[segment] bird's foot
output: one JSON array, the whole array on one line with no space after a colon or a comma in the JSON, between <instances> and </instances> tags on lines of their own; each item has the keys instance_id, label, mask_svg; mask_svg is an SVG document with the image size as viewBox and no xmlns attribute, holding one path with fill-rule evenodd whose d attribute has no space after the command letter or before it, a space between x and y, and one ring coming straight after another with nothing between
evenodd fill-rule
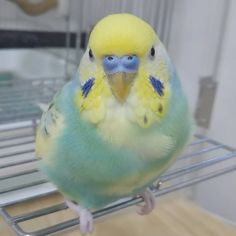
<instances>
[{"instance_id":1,"label":"bird's foot","mask_svg":"<svg viewBox=\"0 0 236 236\"><path fill-rule=\"evenodd\" d=\"M155 205L155 197L151 190L147 189L147 190L143 192L140 196L142 197L144 201L144 205L140 205L139 204L140 208L138 212L138 214L142 215L146 215L148 214L154 209Z\"/></svg>"},{"instance_id":2,"label":"bird's foot","mask_svg":"<svg viewBox=\"0 0 236 236\"><path fill-rule=\"evenodd\" d=\"M82 234L91 233L93 232L94 228L93 221L93 217L92 215L88 209L84 208L76 203L72 202L73 201L66 200L66 203L68 207L79 215L80 223L80 230Z\"/></svg>"}]
</instances>

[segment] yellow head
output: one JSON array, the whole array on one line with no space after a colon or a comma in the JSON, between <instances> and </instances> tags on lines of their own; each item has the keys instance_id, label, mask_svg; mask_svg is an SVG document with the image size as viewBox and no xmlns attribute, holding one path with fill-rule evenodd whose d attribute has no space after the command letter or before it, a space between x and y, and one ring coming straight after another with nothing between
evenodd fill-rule
<instances>
[{"instance_id":1,"label":"yellow head","mask_svg":"<svg viewBox=\"0 0 236 236\"><path fill-rule=\"evenodd\" d=\"M168 80L169 76L168 69L168 57L165 50L158 37L150 25L138 17L128 14L114 14L104 18L97 23L91 33L87 49L81 61L79 69L79 75L82 85L82 92L79 104L81 110L86 110L93 114L102 114L104 97L108 97L112 99L122 106L129 104L132 99L136 96L140 104L139 107L148 103L156 113L163 115L165 111L162 101L166 101L167 89L164 85ZM92 116L99 120L98 115ZM156 77L159 81L154 81ZM161 91L154 91L159 89Z\"/></svg>"},{"instance_id":2,"label":"yellow head","mask_svg":"<svg viewBox=\"0 0 236 236\"><path fill-rule=\"evenodd\" d=\"M136 55L140 57L144 56L152 47L157 37L154 31L151 26L139 18L133 15L127 14L114 14L106 17L99 21L92 31L89 42L89 47L93 52L95 57L101 58L107 55L114 55L118 56L129 55Z\"/></svg>"},{"instance_id":3,"label":"yellow head","mask_svg":"<svg viewBox=\"0 0 236 236\"><path fill-rule=\"evenodd\" d=\"M150 64L153 64L155 60L155 55L156 47L161 43L151 26L141 19L133 15L127 14L115 14L113 15L109 15L98 22L91 33L87 49L80 65L80 77L83 83L89 78L101 76L107 76L107 81L113 94L121 103L125 102L127 97L134 82L135 78L140 71L140 67L150 61Z\"/></svg>"}]
</instances>

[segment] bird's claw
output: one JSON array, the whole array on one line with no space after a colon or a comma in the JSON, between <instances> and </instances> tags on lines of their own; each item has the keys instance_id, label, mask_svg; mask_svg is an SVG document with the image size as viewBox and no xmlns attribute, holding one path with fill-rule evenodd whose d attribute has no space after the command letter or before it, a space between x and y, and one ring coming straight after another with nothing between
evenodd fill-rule
<instances>
[{"instance_id":1,"label":"bird's claw","mask_svg":"<svg viewBox=\"0 0 236 236\"><path fill-rule=\"evenodd\" d=\"M66 203L68 207L79 215L80 223L80 230L82 234L92 233L94 229L93 221L93 217L89 210L85 208L84 208L77 204L71 201L68 201L67 199Z\"/></svg>"},{"instance_id":2,"label":"bird's claw","mask_svg":"<svg viewBox=\"0 0 236 236\"><path fill-rule=\"evenodd\" d=\"M147 190L143 192L140 196L142 197L144 201L144 205L140 205L139 204L140 208L138 212L138 214L142 215L146 215L148 214L154 209L155 205L155 197L153 193L148 188Z\"/></svg>"},{"instance_id":3,"label":"bird's claw","mask_svg":"<svg viewBox=\"0 0 236 236\"><path fill-rule=\"evenodd\" d=\"M81 209L80 216L80 230L82 234L91 233L93 232L94 228L93 223L93 219L92 215L87 209L83 209L82 211Z\"/></svg>"}]
</instances>

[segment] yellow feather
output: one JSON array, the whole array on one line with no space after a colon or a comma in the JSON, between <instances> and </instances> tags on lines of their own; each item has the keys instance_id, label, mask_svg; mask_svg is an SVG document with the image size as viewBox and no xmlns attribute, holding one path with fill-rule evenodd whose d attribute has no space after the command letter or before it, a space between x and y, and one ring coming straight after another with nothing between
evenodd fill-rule
<instances>
[{"instance_id":1,"label":"yellow feather","mask_svg":"<svg viewBox=\"0 0 236 236\"><path fill-rule=\"evenodd\" d=\"M84 118L95 124L99 122L104 118L105 114L105 109L106 97L111 96L111 92L108 87L104 78L104 73L100 72L102 73L97 73L96 79L93 86L91 90L86 98L84 98L82 91L78 91L75 96L75 100L76 108L77 106L80 110Z\"/></svg>"},{"instance_id":2,"label":"yellow feather","mask_svg":"<svg viewBox=\"0 0 236 236\"><path fill-rule=\"evenodd\" d=\"M146 54L155 40L159 41L154 31L149 24L137 17L133 15L127 14L115 14L106 17L99 21L92 31L89 42L89 46L94 52L95 56L100 57L106 55L120 55L135 54L139 56L142 56ZM126 23L129 22L129 24Z\"/></svg>"},{"instance_id":3,"label":"yellow feather","mask_svg":"<svg viewBox=\"0 0 236 236\"><path fill-rule=\"evenodd\" d=\"M131 54L136 54L140 60L139 70L133 84L129 95L127 99L127 106L131 106L130 116L130 120L134 121L140 126L144 128L150 127L153 123L158 121L165 115L168 108L169 93L168 84L169 76L167 66L163 57L166 54L163 47L154 31L149 24L134 15L126 14L115 14L106 17L99 21L91 33L88 48L83 58L79 69L80 73L80 79L84 82L90 78L95 78L93 87L85 99L80 91L76 96L76 103L84 117L91 122L97 124L105 118L107 110L112 109L107 107L107 103L113 99L113 95L102 66L102 57L110 54L120 56ZM164 95L160 97L151 84L149 80L150 75L161 79L164 85ZM152 46L157 47L157 54L155 60L150 61L149 53ZM91 48L94 55L94 61L91 62L88 56L88 49Z\"/></svg>"},{"instance_id":4,"label":"yellow feather","mask_svg":"<svg viewBox=\"0 0 236 236\"><path fill-rule=\"evenodd\" d=\"M135 104L134 109L136 115L137 121L140 126L144 128L150 127L153 123L153 122L158 121L162 118L163 118L166 113L168 109L169 97L169 91L168 80L167 78L162 76L161 78L164 78L163 84L164 84L163 96L159 96L159 95L152 86L148 78L150 74L145 70L140 68L139 75L133 89L137 95L138 98Z\"/></svg>"}]
</instances>

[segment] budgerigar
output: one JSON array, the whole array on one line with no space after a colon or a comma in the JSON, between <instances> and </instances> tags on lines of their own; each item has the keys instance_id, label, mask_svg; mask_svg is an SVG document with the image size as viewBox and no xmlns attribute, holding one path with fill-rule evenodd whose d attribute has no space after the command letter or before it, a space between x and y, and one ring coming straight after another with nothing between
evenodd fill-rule
<instances>
[{"instance_id":1,"label":"budgerigar","mask_svg":"<svg viewBox=\"0 0 236 236\"><path fill-rule=\"evenodd\" d=\"M64 196L69 207L78 212L80 216L80 229L84 233L93 231L93 220L91 210L100 208L123 197L141 195L145 203L140 210L140 214L148 214L154 207L154 196L148 188L173 162L183 150L191 134L192 120L184 93L174 67L170 60L164 47L150 25L138 17L128 14L114 14L104 18L97 23L91 33L87 49L82 58L78 69L76 78L67 83L56 95L43 114L38 128L36 140L36 155L41 158L41 169L58 188Z\"/></svg>"}]
</instances>

